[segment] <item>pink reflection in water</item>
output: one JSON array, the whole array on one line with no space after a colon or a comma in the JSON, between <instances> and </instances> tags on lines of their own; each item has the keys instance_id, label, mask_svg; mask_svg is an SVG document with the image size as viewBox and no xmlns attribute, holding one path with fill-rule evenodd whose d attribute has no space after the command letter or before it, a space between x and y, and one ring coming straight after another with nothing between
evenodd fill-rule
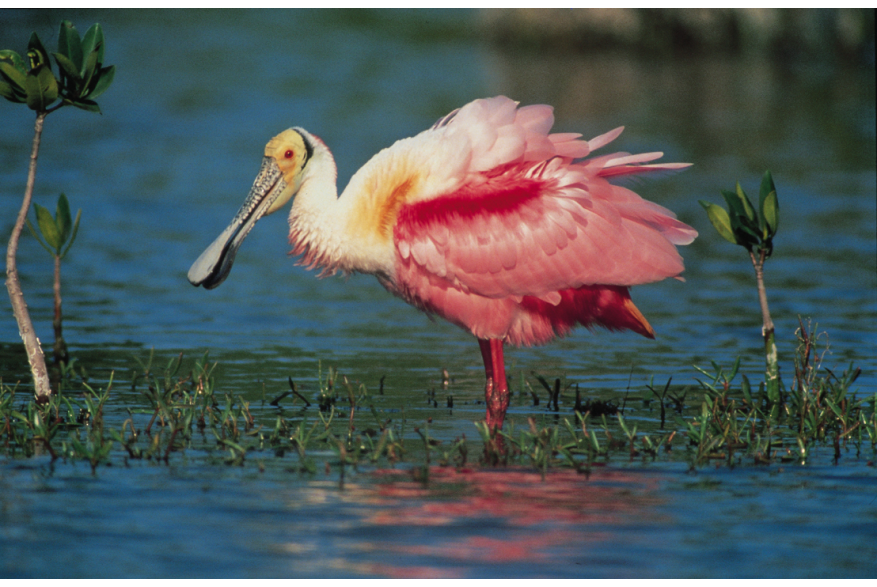
<instances>
[{"instance_id":1,"label":"pink reflection in water","mask_svg":"<svg viewBox=\"0 0 877 587\"><path fill-rule=\"evenodd\" d=\"M371 541L358 544L355 549L395 562L361 563L333 561L333 568L367 574L411 578L465 576L467 568L478 565L533 562L542 565L573 559L587 559L589 546L605 541L614 528L636 523L657 523L661 517L654 507L661 502L654 497L659 481L656 476L600 469L587 476L571 471L548 472L543 481L541 473L523 469L472 469L432 468L427 483L414 479L410 471L382 470L374 473L375 483L349 485L345 490L352 501L368 504L374 508L364 516L363 524L384 527L421 527L444 528L422 543L401 543L397 540ZM429 561L428 565L417 565L417 558Z\"/></svg>"}]
</instances>

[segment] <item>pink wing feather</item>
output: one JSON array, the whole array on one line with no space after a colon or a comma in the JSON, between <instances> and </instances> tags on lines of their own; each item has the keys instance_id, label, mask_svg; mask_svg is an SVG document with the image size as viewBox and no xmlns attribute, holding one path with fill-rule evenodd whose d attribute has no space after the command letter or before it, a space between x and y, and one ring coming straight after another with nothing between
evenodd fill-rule
<instances>
[{"instance_id":1,"label":"pink wing feather","mask_svg":"<svg viewBox=\"0 0 877 587\"><path fill-rule=\"evenodd\" d=\"M677 220L672 212L606 180L611 177L682 168L685 164L644 164L660 157L660 153L633 155L619 153L573 163L615 139L623 129L617 129L586 142L573 133L548 134L553 122L552 108L540 105L517 108L514 101L501 97L473 102L437 123L433 130L467 134L472 150L467 178L454 192L404 205L399 212L394 231L397 256L395 284L387 286L414 304L469 329L479 338L500 338L516 344L537 344L566 333L576 323L599 324L612 328L631 328L623 320L601 315L602 310L613 304L629 300L625 287L678 276L684 267L675 245L690 244L697 232Z\"/></svg>"}]
</instances>

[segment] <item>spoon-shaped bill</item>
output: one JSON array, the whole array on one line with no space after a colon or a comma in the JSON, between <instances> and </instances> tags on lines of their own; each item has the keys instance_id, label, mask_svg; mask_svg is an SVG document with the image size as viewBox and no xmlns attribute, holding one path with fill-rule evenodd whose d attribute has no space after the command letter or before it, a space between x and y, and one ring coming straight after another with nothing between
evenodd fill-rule
<instances>
[{"instance_id":1,"label":"spoon-shaped bill","mask_svg":"<svg viewBox=\"0 0 877 587\"><path fill-rule=\"evenodd\" d=\"M276 199L283 193L287 186L274 159L270 157L265 157L258 175L247 197L231 223L204 251L193 264L188 273L188 280L195 286L203 286L207 289L213 289L222 283L229 274L236 254L243 241L258 220L269 210Z\"/></svg>"}]
</instances>

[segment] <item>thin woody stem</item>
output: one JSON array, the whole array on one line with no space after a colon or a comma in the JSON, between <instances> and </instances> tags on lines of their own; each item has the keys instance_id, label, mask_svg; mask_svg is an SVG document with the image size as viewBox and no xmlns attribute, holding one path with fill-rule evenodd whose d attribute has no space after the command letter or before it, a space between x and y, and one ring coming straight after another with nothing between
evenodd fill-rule
<instances>
[{"instance_id":1,"label":"thin woody stem","mask_svg":"<svg viewBox=\"0 0 877 587\"><path fill-rule=\"evenodd\" d=\"M764 287L763 267L766 256L765 251L761 249L757 258L754 252L750 251L750 256L755 270L759 300L761 308L763 320L763 331L765 335L768 331L773 332L774 326L769 312L765 286Z\"/></svg>"},{"instance_id":2,"label":"thin woody stem","mask_svg":"<svg viewBox=\"0 0 877 587\"><path fill-rule=\"evenodd\" d=\"M61 362L68 363L69 361L66 344L63 337L62 328L63 315L62 312L61 279L60 275L61 265L61 257L58 255L54 255L54 311L53 324L55 340L53 351L54 363L59 366Z\"/></svg>"},{"instance_id":3,"label":"thin woody stem","mask_svg":"<svg viewBox=\"0 0 877 587\"><path fill-rule=\"evenodd\" d=\"M21 208L11 234L6 255L6 283L12 307L26 351L34 381L36 401L47 401L52 391L43 352L31 321L20 285L16 263L16 257L19 239L24 226L31 202L35 180L38 155L43 124L47 112L39 112L36 117L34 137L25 192Z\"/></svg>"},{"instance_id":4,"label":"thin woody stem","mask_svg":"<svg viewBox=\"0 0 877 587\"><path fill-rule=\"evenodd\" d=\"M758 257L754 252L750 251L750 255L755 271L759 298L763 320L763 334L765 346L766 372L766 377L765 381L769 400L773 402L779 401L779 371L777 350L775 341L774 324L770 316L763 276L763 267L766 256L766 249L759 249Z\"/></svg>"}]
</instances>

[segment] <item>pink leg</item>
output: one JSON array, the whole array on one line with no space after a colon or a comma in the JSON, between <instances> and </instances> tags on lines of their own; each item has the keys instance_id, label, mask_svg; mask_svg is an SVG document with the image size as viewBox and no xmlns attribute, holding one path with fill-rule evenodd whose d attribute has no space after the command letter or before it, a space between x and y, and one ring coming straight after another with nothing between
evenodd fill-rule
<instances>
[{"instance_id":1,"label":"pink leg","mask_svg":"<svg viewBox=\"0 0 877 587\"><path fill-rule=\"evenodd\" d=\"M510 400L504 367L503 342L498 339L491 339L487 340L479 339L480 348L485 367L486 380L485 397L487 408L486 419L488 427L493 430L501 429Z\"/></svg>"}]
</instances>

